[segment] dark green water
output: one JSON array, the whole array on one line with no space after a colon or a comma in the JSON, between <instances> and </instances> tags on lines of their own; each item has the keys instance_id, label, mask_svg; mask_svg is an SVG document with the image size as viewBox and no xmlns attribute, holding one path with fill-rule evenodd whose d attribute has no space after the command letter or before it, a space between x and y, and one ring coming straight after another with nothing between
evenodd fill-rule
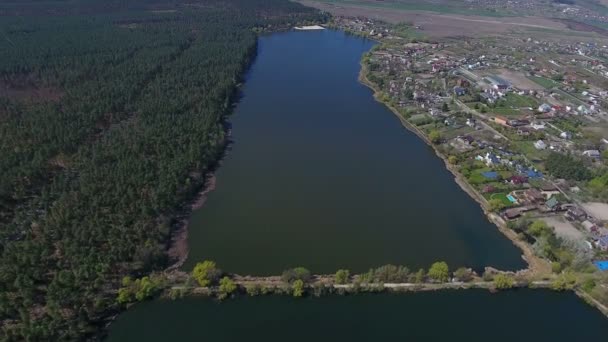
<instances>
[{"instance_id":1,"label":"dark green water","mask_svg":"<svg viewBox=\"0 0 608 342\"><path fill-rule=\"evenodd\" d=\"M517 269L525 267L518 250L485 217L478 205L456 185L451 175L429 147L402 126L394 114L373 99L372 92L357 81L360 57L373 46L373 42L334 31L276 33L260 39L258 56L247 76L242 98L232 118L234 146L217 173L217 187L210 195L204 207L194 212L189 227L190 258L184 267L189 271L198 260L213 259L225 270L233 273L262 275L279 273L285 268L302 265L317 273L332 272L343 266L357 272L388 263L425 267L438 260L445 260L452 266L466 266L478 268L489 265L503 269Z\"/></svg>"},{"instance_id":2,"label":"dark green water","mask_svg":"<svg viewBox=\"0 0 608 342\"><path fill-rule=\"evenodd\" d=\"M480 290L393 295L386 294L297 299L277 297L240 298L219 303L207 299L193 298L174 301L156 301L139 304L120 317L111 327L108 341L268 341L420 341L569 341L602 341L608 336L608 324L601 314L571 293L557 293L544 290L521 290L495 294Z\"/></svg>"}]
</instances>

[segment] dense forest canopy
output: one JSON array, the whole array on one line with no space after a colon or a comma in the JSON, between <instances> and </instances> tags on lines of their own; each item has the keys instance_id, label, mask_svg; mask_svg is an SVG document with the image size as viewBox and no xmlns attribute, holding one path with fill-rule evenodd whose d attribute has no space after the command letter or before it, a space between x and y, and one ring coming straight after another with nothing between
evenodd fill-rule
<instances>
[{"instance_id":1,"label":"dense forest canopy","mask_svg":"<svg viewBox=\"0 0 608 342\"><path fill-rule=\"evenodd\" d=\"M230 112L237 84L256 51L256 32L279 29L323 19L316 11L285 0L147 0L143 1L107 0L4 1L0 2L0 186L0 313L3 340L42 340L75 339L95 333L110 311L117 309L116 292L124 275L138 276L167 265L166 250L176 212L201 189L205 172L215 163L225 144L224 116Z\"/></svg>"}]
</instances>

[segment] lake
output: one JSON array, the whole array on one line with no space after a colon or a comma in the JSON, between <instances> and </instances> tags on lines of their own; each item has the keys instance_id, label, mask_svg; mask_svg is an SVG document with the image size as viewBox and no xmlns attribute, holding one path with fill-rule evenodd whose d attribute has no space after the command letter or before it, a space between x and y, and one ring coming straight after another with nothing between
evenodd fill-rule
<instances>
[{"instance_id":1,"label":"lake","mask_svg":"<svg viewBox=\"0 0 608 342\"><path fill-rule=\"evenodd\" d=\"M429 146L403 127L397 117L384 106L374 100L372 91L358 82L361 55L373 48L374 42L337 31L294 31L263 36L259 39L258 56L247 74L240 101L231 119L233 144L217 174L216 189L210 193L204 206L193 213L189 227L189 258L183 268L189 271L197 261L212 259L225 271L241 274L261 275L278 274L288 267L305 266L315 273L332 273L339 268L348 268L356 272L389 263L406 265L412 268L427 267L434 261L445 260L453 267L466 266L481 270L485 265L507 270L526 268L520 251L489 222L476 202L457 186L451 174Z\"/></svg>"},{"instance_id":2,"label":"lake","mask_svg":"<svg viewBox=\"0 0 608 342\"><path fill-rule=\"evenodd\" d=\"M451 291L394 295L388 294L365 294L345 297L337 296L298 299L276 296L232 299L221 303L209 299L190 298L173 301L161 300L138 304L124 314L111 326L108 342L121 341L269 341L409 341L548 341L601 341L608 335L608 325L602 314L579 299L572 293L558 293L545 290L524 289L495 294L482 290Z\"/></svg>"}]
</instances>

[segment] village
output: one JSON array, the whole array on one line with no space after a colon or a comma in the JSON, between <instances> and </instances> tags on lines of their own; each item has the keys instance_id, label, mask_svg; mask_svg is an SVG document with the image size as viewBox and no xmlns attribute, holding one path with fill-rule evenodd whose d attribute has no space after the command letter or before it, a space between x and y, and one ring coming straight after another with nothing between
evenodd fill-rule
<instances>
[{"instance_id":1,"label":"village","mask_svg":"<svg viewBox=\"0 0 608 342\"><path fill-rule=\"evenodd\" d=\"M606 259L608 255L608 207L607 203L608 116L608 47L594 43L535 39L527 37L507 37L499 40L495 38L430 41L416 37L414 28L401 25L393 26L361 18L337 18L335 25L354 33L370 37L381 42L363 60L367 80L379 88L378 99L392 107L412 128L422 133L449 162L451 168L459 174L490 210L498 215L510 226L515 226L517 220L540 220L553 228L555 236L593 254L594 260Z\"/></svg>"}]
</instances>

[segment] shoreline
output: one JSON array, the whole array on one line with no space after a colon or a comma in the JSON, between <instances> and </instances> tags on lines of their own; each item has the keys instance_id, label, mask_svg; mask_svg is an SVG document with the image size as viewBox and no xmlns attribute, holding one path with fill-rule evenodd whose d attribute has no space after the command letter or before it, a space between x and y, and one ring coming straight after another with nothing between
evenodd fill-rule
<instances>
[{"instance_id":1,"label":"shoreline","mask_svg":"<svg viewBox=\"0 0 608 342\"><path fill-rule=\"evenodd\" d=\"M516 271L530 274L546 274L547 270L550 270L550 265L545 261L535 256L531 246L520 240L514 232L507 228L505 222L499 217L487 209L487 200L484 198L463 179L461 174L451 166L448 160L427 137L427 136L403 117L396 108L380 100L378 96L379 90L367 77L367 68L361 60L361 66L358 79L360 83L372 90L374 99L390 110L400 121L403 127L413 133L433 149L435 155L443 161L446 169L454 176L454 180L457 185L475 201L479 204L487 219L497 227L500 232L522 251L522 259L528 264L527 268Z\"/></svg>"}]
</instances>

